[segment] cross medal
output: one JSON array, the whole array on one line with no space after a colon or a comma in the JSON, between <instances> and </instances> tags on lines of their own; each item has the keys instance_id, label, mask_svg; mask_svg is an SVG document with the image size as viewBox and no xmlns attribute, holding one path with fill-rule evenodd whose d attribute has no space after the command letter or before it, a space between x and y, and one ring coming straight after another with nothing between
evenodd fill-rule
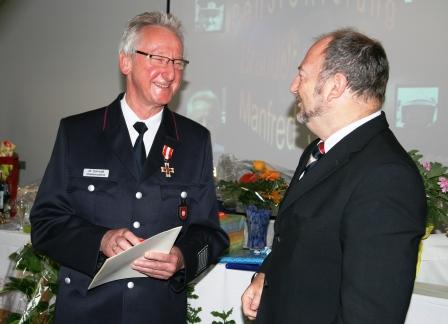
<instances>
[{"instance_id":1,"label":"cross medal","mask_svg":"<svg viewBox=\"0 0 448 324\"><path fill-rule=\"evenodd\" d=\"M171 177L171 173L174 173L174 168L170 167L169 162L165 161L167 162L164 162L164 166L161 167L161 171L163 174L164 172L166 177Z\"/></svg>"},{"instance_id":2,"label":"cross medal","mask_svg":"<svg viewBox=\"0 0 448 324\"><path fill-rule=\"evenodd\" d=\"M170 147L166 145L164 145L162 152L162 154L164 158L164 164L165 165L161 166L161 173L165 173L165 177L170 178L172 173L174 173L175 172L173 167L170 167L169 161L171 158L174 150Z\"/></svg>"}]
</instances>

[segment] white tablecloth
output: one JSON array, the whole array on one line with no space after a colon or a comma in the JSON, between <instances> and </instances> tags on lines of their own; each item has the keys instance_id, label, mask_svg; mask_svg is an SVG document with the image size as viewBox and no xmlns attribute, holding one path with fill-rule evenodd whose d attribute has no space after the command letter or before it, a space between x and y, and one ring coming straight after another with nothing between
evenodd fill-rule
<instances>
[{"instance_id":1,"label":"white tablecloth","mask_svg":"<svg viewBox=\"0 0 448 324\"><path fill-rule=\"evenodd\" d=\"M429 237L424 243L422 262L405 324L420 324L424 323L439 324L448 324L448 238L442 234L436 234ZM241 296L251 279L254 272L226 269L224 264L218 264L197 282L195 290L200 299L190 301L193 307L203 307L199 315L204 323L209 323L217 319L211 316L210 311L227 311L233 308L233 312L231 318L235 320L237 324L246 322L241 312ZM439 285L426 285L426 283Z\"/></svg>"},{"instance_id":2,"label":"white tablecloth","mask_svg":"<svg viewBox=\"0 0 448 324\"><path fill-rule=\"evenodd\" d=\"M9 255L21 249L24 245L30 241L30 235L16 230L12 230L11 227L14 227L14 224L2 224L0 231L0 287L2 289L8 276L14 276L15 274L12 263L9 259ZM0 295L0 308L16 312L23 310L26 301L22 295L18 293L9 293L11 294Z\"/></svg>"},{"instance_id":3,"label":"white tablecloth","mask_svg":"<svg viewBox=\"0 0 448 324\"><path fill-rule=\"evenodd\" d=\"M444 234L433 234L427 239L423 241L423 251L421 261L420 270L417 276L417 282L420 282L436 284L448 286L448 237Z\"/></svg>"},{"instance_id":4,"label":"white tablecloth","mask_svg":"<svg viewBox=\"0 0 448 324\"><path fill-rule=\"evenodd\" d=\"M445 286L416 282L405 324L421 324L425 323L436 324L446 324L448 321L448 286Z\"/></svg>"}]
</instances>

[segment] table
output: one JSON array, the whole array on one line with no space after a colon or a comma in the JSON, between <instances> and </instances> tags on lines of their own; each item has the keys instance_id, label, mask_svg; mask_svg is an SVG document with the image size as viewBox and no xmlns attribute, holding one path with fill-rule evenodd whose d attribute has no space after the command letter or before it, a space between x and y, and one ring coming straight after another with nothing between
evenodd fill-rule
<instances>
[{"instance_id":1,"label":"table","mask_svg":"<svg viewBox=\"0 0 448 324\"><path fill-rule=\"evenodd\" d=\"M2 224L0 227L0 286L2 289L8 276L14 276L15 272L13 268L13 263L8 259L9 255L21 249L26 243L30 242L30 235L16 230L15 231L16 224L11 223L7 224ZM23 310L26 303L26 298L20 293L8 293L10 294L0 295L0 309L14 312L18 312Z\"/></svg>"},{"instance_id":2,"label":"table","mask_svg":"<svg viewBox=\"0 0 448 324\"><path fill-rule=\"evenodd\" d=\"M423 241L423 250L420 268L416 281L420 282L436 284L448 286L448 237L444 234L432 234L429 238Z\"/></svg>"},{"instance_id":3,"label":"table","mask_svg":"<svg viewBox=\"0 0 448 324\"><path fill-rule=\"evenodd\" d=\"M441 324L447 323L448 313L448 286L446 286L417 282L416 281L405 324L420 324L424 323Z\"/></svg>"},{"instance_id":4,"label":"table","mask_svg":"<svg viewBox=\"0 0 448 324\"><path fill-rule=\"evenodd\" d=\"M424 242L421 266L417 277L413 295L405 324L419 324L423 323L440 324L446 324L448 316L448 238L442 234L433 234ZM241 306L240 297L248 285L253 274L253 271L246 271L226 269L225 264L218 264L199 279L195 287L195 292L200 298L189 301L193 307L203 307L199 315L204 323L209 323L217 319L210 315L210 311L227 311L233 308L232 318L237 323L251 323L245 320L241 312Z\"/></svg>"},{"instance_id":5,"label":"table","mask_svg":"<svg viewBox=\"0 0 448 324\"><path fill-rule=\"evenodd\" d=\"M202 323L211 323L216 319L209 313L212 311L228 311L232 308L234 309L230 318L235 320L236 323L245 323L241 310L241 296L251 279L253 271L246 271L226 269L225 264L217 264L210 269L205 275L203 275L195 286L195 292L200 298L189 301L193 307L202 307L202 310L199 314Z\"/></svg>"},{"instance_id":6,"label":"table","mask_svg":"<svg viewBox=\"0 0 448 324\"><path fill-rule=\"evenodd\" d=\"M406 324L419 324L423 323L440 324L447 322L448 314L448 238L441 234L436 234L424 241L422 260L406 321ZM217 264L199 278L194 290L200 299L189 301L193 307L203 307L199 315L204 323L209 323L217 319L210 315L210 311L227 311L233 308L232 318L238 323L247 323L241 313L241 295L249 283L253 273L252 271L245 271L226 269L225 264ZM0 230L0 286L2 287L7 276L13 273L8 257L12 253L18 250L30 240L29 235L24 233L5 228L3 224ZM8 295L0 298L0 308L16 311L23 308L23 299L19 296L12 297Z\"/></svg>"}]
</instances>

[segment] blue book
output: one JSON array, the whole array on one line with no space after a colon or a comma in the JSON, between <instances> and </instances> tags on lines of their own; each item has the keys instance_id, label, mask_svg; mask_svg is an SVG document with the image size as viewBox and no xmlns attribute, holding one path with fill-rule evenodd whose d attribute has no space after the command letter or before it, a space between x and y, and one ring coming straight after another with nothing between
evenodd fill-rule
<instances>
[{"instance_id":1,"label":"blue book","mask_svg":"<svg viewBox=\"0 0 448 324\"><path fill-rule=\"evenodd\" d=\"M229 254L224 256L219 259L219 263L243 264L260 265L262 264L264 260L268 253L258 251L254 251L246 249L242 250L234 251Z\"/></svg>"},{"instance_id":2,"label":"blue book","mask_svg":"<svg viewBox=\"0 0 448 324\"><path fill-rule=\"evenodd\" d=\"M249 271L258 271L258 270L260 266L259 264L251 264L233 263L226 263L225 267L228 269L240 270Z\"/></svg>"}]
</instances>

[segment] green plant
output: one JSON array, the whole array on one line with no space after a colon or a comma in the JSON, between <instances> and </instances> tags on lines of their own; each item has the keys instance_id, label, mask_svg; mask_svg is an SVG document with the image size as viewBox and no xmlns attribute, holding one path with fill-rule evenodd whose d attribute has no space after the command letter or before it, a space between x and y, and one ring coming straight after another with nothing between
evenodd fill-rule
<instances>
[{"instance_id":1,"label":"green plant","mask_svg":"<svg viewBox=\"0 0 448 324\"><path fill-rule=\"evenodd\" d=\"M212 316L216 317L222 320L223 321L213 321L212 324L233 324L237 323L233 320L229 319L229 318L233 311L233 308L231 308L228 312L224 311L220 312L214 311L211 312Z\"/></svg>"},{"instance_id":2,"label":"green plant","mask_svg":"<svg viewBox=\"0 0 448 324\"><path fill-rule=\"evenodd\" d=\"M199 296L195 294L194 289L194 284L190 284L186 286L187 300L187 323L200 323L201 319L198 314L202 311L202 308L200 307L195 308L191 306L190 301L190 300L199 298Z\"/></svg>"},{"instance_id":3,"label":"green plant","mask_svg":"<svg viewBox=\"0 0 448 324\"><path fill-rule=\"evenodd\" d=\"M18 275L17 277L10 277L0 294L4 294L15 291L19 291L25 294L28 300L26 308L23 315L13 313L9 317L6 323L11 324L40 323L52 323L54 319L55 307L54 298L57 294L57 280L59 268L58 264L47 257L39 253L32 248L31 244L26 244L23 248L16 253L11 254L9 258L14 262Z\"/></svg>"},{"instance_id":4,"label":"green plant","mask_svg":"<svg viewBox=\"0 0 448 324\"><path fill-rule=\"evenodd\" d=\"M427 215L427 222L428 226L432 226L436 229L444 231L448 228L448 174L447 172L448 168L437 162L421 162L422 156L418 150L410 150L409 154L416 164L423 180L425 189L428 210Z\"/></svg>"}]
</instances>

